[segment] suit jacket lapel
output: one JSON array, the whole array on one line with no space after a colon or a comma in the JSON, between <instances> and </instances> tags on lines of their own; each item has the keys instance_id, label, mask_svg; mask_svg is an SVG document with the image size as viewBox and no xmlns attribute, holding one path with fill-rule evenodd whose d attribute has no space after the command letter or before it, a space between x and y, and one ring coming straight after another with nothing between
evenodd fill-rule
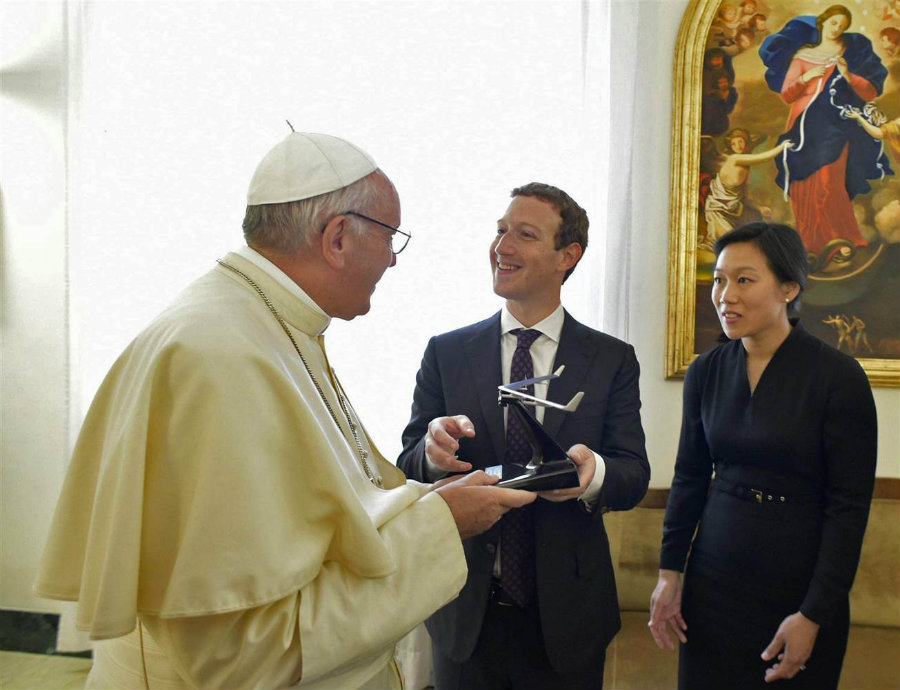
<instances>
[{"instance_id":1,"label":"suit jacket lapel","mask_svg":"<svg viewBox=\"0 0 900 690\"><path fill-rule=\"evenodd\" d=\"M566 404L579 390L583 390L585 379L593 354L588 340L580 335L583 327L566 312L553 367L554 372L560 365L565 365L565 370L559 378L550 382L548 389L548 398L555 402ZM547 408L544 415L543 427L554 439L564 420L570 413Z\"/></svg>"},{"instance_id":2,"label":"suit jacket lapel","mask_svg":"<svg viewBox=\"0 0 900 690\"><path fill-rule=\"evenodd\" d=\"M465 354L471 370L472 388L477 391L478 400L498 462L502 461L505 453L505 438L503 418L503 409L499 406L497 388L502 382L500 343L500 320L499 313L486 321L484 326L476 331L464 344Z\"/></svg>"}]
</instances>

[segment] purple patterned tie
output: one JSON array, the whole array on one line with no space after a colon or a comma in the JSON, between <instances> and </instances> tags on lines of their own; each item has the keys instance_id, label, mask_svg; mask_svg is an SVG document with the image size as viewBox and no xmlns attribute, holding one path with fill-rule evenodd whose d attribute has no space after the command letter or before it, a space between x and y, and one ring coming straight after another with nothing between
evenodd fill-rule
<instances>
[{"instance_id":1,"label":"purple patterned tie","mask_svg":"<svg viewBox=\"0 0 900 690\"><path fill-rule=\"evenodd\" d=\"M501 565L500 572L503 588L520 606L525 606L533 597L535 588L534 508L534 503L510 511L503 517L501 540ZM507 419L506 452L504 462L525 465L530 461L532 453L526 426L512 410L508 410ZM541 333L536 330L517 329L512 331L517 337L517 345L511 361L510 382L533 378L533 362L529 348ZM533 385L520 390L533 395Z\"/></svg>"}]
</instances>

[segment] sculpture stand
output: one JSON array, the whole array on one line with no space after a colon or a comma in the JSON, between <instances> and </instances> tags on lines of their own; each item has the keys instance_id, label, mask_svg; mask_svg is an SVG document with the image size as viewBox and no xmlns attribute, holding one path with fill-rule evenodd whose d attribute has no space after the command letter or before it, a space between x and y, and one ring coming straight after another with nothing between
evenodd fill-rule
<instances>
[{"instance_id":1,"label":"sculpture stand","mask_svg":"<svg viewBox=\"0 0 900 690\"><path fill-rule=\"evenodd\" d=\"M501 393L499 404L508 408L508 414L517 414L526 426L533 455L527 465L504 464L486 468L485 472L502 478L496 486L534 491L574 488L579 486L577 467L567 454L543 428L539 422L527 411L521 401L505 396Z\"/></svg>"}]
</instances>

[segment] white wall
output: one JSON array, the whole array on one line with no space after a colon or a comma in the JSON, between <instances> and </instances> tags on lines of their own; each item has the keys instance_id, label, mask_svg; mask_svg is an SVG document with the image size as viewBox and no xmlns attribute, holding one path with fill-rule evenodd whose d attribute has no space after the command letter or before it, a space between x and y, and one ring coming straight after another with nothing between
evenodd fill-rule
<instances>
[{"instance_id":1,"label":"white wall","mask_svg":"<svg viewBox=\"0 0 900 690\"><path fill-rule=\"evenodd\" d=\"M2 93L0 97L0 322L0 607L52 610L57 606L33 596L30 588L68 456L68 326L66 293L65 160L65 14L60 3L32 4L0 3L0 58Z\"/></svg>"},{"instance_id":2,"label":"white wall","mask_svg":"<svg viewBox=\"0 0 900 690\"><path fill-rule=\"evenodd\" d=\"M642 366L641 395L643 403L642 420L647 438L647 448L651 466L651 487L668 487L673 475L675 454L680 428L682 384L680 380L665 380L666 299L668 272L668 199L672 94L671 75L677 31L686 2L661 1L642 3L642 34L656 38L644 42L644 50L638 65L637 81L642 85L641 92L647 96L646 107L636 107L636 135L633 145L634 184L632 188L633 262L635 286L630 293L630 338Z\"/></svg>"}]
</instances>

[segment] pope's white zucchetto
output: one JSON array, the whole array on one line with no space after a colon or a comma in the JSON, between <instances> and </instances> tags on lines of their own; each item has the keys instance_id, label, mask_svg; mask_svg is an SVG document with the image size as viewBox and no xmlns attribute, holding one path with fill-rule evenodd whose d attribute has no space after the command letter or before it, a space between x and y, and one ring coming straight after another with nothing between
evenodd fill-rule
<instances>
[{"instance_id":1,"label":"pope's white zucchetto","mask_svg":"<svg viewBox=\"0 0 900 690\"><path fill-rule=\"evenodd\" d=\"M377 169L377 164L367 153L348 141L325 134L292 132L266 154L257 167L249 185L247 205L280 203L303 200L343 188L363 178Z\"/></svg>"}]
</instances>

